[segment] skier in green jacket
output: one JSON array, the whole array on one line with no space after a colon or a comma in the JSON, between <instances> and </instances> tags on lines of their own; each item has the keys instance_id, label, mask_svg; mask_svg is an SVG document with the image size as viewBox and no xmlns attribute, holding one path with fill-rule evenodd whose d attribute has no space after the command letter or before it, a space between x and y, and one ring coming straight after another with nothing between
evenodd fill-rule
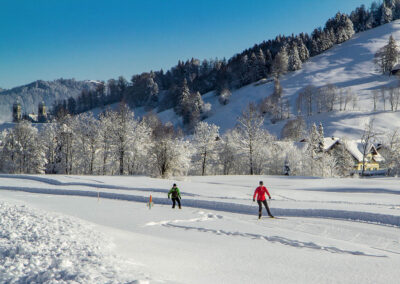
<instances>
[{"instance_id":1,"label":"skier in green jacket","mask_svg":"<svg viewBox=\"0 0 400 284\"><path fill-rule=\"evenodd\" d=\"M181 209L181 205L180 200L181 198L179 189L176 184L173 184L173 186L169 192L168 195L168 200L172 194L172 201L173 203L172 208L175 208L176 201L178 203L179 209Z\"/></svg>"}]
</instances>

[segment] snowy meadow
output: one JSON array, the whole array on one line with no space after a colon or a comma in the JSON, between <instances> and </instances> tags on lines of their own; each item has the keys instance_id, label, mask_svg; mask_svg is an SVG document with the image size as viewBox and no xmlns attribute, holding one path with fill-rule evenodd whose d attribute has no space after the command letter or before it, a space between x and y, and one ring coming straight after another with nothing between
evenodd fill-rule
<instances>
[{"instance_id":1,"label":"snowy meadow","mask_svg":"<svg viewBox=\"0 0 400 284\"><path fill-rule=\"evenodd\" d=\"M398 268L400 264L400 194L398 178L365 178L331 179L273 176L236 176L188 177L171 180L128 176L0 175L1 182L0 197L1 222L0 241L1 266L0 279L6 283L68 283L72 282L85 283L258 283L267 280L271 283L397 283L400 275ZM277 219L257 218L258 207L252 200L254 190L259 180L263 180L272 196L270 207ZM172 209L166 194L175 181L182 193L182 209ZM155 205L150 209L146 205L151 194Z\"/></svg>"}]
</instances>

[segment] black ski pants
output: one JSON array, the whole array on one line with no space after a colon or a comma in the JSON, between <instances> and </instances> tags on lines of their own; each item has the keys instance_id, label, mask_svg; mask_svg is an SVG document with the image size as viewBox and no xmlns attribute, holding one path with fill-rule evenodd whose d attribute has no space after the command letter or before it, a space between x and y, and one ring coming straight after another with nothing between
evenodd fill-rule
<instances>
[{"instance_id":1,"label":"black ski pants","mask_svg":"<svg viewBox=\"0 0 400 284\"><path fill-rule=\"evenodd\" d=\"M181 205L179 197L175 197L177 198L172 198L172 202L173 202L172 208L176 208L175 207L176 202L177 202L180 209Z\"/></svg>"},{"instance_id":2,"label":"black ski pants","mask_svg":"<svg viewBox=\"0 0 400 284\"><path fill-rule=\"evenodd\" d=\"M268 215L272 217L272 215L270 211L269 207L266 200L263 201L257 200L257 202L259 206L259 216L263 215L262 214L262 205L263 203L268 213Z\"/></svg>"}]
</instances>

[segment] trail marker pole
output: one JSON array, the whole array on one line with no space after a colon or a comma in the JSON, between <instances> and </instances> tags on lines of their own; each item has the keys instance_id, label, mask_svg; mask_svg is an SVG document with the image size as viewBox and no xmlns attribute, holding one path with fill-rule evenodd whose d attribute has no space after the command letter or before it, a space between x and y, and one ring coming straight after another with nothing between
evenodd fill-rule
<instances>
[{"instance_id":1,"label":"trail marker pole","mask_svg":"<svg viewBox=\"0 0 400 284\"><path fill-rule=\"evenodd\" d=\"M150 195L149 199L149 203L148 201L147 206L149 207L149 211L153 205L152 196L153 195Z\"/></svg>"}]
</instances>

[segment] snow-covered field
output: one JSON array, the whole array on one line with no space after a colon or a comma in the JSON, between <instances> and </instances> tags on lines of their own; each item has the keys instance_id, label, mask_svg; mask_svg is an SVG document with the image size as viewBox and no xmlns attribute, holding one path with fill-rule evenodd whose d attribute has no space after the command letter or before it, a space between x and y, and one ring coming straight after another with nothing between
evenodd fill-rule
<instances>
[{"instance_id":1,"label":"snow-covered field","mask_svg":"<svg viewBox=\"0 0 400 284\"><path fill-rule=\"evenodd\" d=\"M326 179L287 177L231 176L189 177L182 180L163 180L144 177L108 177L0 175L0 283L7 283L174 283L398 283L400 276L400 198L399 178L350 179ZM271 209L278 219L257 219L257 205L252 202L252 192L262 178L272 194ZM172 182L177 182L182 192L183 209L172 210L166 196ZM151 193L155 206L150 211L146 204Z\"/></svg>"}]
</instances>

